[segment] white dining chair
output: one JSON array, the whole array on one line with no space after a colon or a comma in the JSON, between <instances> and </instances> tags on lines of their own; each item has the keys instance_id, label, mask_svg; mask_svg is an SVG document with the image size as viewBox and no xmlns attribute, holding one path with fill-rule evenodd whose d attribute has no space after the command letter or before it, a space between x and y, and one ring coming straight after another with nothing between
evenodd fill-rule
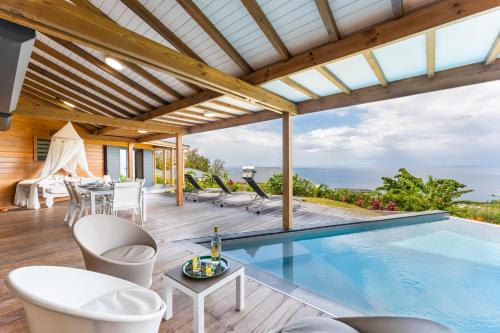
<instances>
[{"instance_id":1,"label":"white dining chair","mask_svg":"<svg viewBox=\"0 0 500 333\"><path fill-rule=\"evenodd\" d=\"M131 210L135 216L138 211L141 219L141 227L143 227L143 209L141 201L142 201L142 186L140 182L127 182L123 183L116 183L114 186L113 195L112 199L108 203L108 210L110 214L114 215L118 215L118 211Z\"/></svg>"},{"instance_id":2,"label":"white dining chair","mask_svg":"<svg viewBox=\"0 0 500 333\"><path fill-rule=\"evenodd\" d=\"M77 203L76 198L73 192L73 189L71 185L71 181L67 180L64 180L64 183L69 195L70 199L68 203L67 211L63 221L70 225L71 225L73 221L75 215Z\"/></svg>"}]
</instances>

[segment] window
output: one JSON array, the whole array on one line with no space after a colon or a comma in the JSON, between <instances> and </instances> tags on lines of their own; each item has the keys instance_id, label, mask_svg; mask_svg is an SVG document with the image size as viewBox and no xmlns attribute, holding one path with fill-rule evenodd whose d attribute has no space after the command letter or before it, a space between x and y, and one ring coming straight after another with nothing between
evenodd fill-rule
<instances>
[{"instance_id":1,"label":"window","mask_svg":"<svg viewBox=\"0 0 500 333\"><path fill-rule=\"evenodd\" d=\"M34 140L34 161L45 161L47 157L49 148L51 142L49 138L43 138L35 137Z\"/></svg>"}]
</instances>

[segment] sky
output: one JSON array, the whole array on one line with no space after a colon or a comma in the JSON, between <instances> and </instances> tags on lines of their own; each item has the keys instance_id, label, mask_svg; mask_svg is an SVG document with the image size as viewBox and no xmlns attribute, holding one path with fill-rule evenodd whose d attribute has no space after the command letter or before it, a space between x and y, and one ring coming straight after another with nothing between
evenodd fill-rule
<instances>
[{"instance_id":1,"label":"sky","mask_svg":"<svg viewBox=\"0 0 500 333\"><path fill-rule=\"evenodd\" d=\"M459 165L500 165L500 81L486 83L349 107L293 117L293 161L295 167L363 166L407 166L434 165L440 166ZM211 160L221 159L230 167L247 165L262 166L281 166L281 120L274 120L265 122L198 134L185 137L185 143L199 149L200 153Z\"/></svg>"}]
</instances>

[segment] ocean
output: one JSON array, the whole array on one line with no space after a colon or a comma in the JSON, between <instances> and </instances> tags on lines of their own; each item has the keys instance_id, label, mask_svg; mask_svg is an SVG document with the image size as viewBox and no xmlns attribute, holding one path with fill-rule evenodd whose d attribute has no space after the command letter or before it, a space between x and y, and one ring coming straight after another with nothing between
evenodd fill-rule
<instances>
[{"instance_id":1,"label":"ocean","mask_svg":"<svg viewBox=\"0 0 500 333\"><path fill-rule=\"evenodd\" d=\"M494 194L500 195L500 166L496 167L490 166L452 166L442 167L430 166L428 167L410 167L406 169L414 175L426 179L428 175L438 178L445 178L457 180L475 191L464 195L461 199L465 200L484 201L499 199L491 196ZM398 168L382 167L323 167L319 168L294 168L294 173L309 179L318 184L323 183L335 188L368 189L374 189L382 184L381 177L384 176L393 177L397 172ZM264 182L275 173L282 171L279 167L256 167L256 178L258 182ZM241 167L227 167L231 179L237 181L241 181Z\"/></svg>"}]
</instances>

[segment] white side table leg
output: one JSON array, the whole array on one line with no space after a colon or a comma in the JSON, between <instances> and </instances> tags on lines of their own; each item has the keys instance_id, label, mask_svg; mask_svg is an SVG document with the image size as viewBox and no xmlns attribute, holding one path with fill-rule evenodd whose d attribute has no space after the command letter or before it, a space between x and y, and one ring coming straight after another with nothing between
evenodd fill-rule
<instances>
[{"instance_id":1,"label":"white side table leg","mask_svg":"<svg viewBox=\"0 0 500 333\"><path fill-rule=\"evenodd\" d=\"M173 289L171 285L169 284L165 278L163 278L163 284L164 300L166 304L166 311L164 315L164 320L169 320L173 315Z\"/></svg>"},{"instance_id":2,"label":"white side table leg","mask_svg":"<svg viewBox=\"0 0 500 333\"><path fill-rule=\"evenodd\" d=\"M245 281L243 273L236 278L236 310L240 311L244 310L244 305L245 307L244 300L244 293L245 295L244 286Z\"/></svg>"},{"instance_id":3,"label":"white side table leg","mask_svg":"<svg viewBox=\"0 0 500 333\"><path fill-rule=\"evenodd\" d=\"M198 295L194 297L194 320L193 324L194 332L197 333L203 333L204 331L204 297Z\"/></svg>"}]
</instances>

